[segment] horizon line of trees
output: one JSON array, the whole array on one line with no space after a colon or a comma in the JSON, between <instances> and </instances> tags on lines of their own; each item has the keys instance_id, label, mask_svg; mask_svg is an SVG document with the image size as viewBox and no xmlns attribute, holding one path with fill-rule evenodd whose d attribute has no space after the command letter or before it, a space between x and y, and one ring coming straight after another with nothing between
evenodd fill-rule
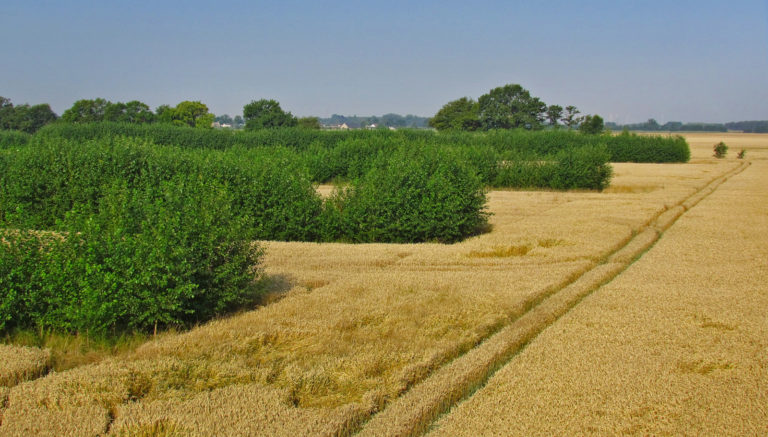
<instances>
[{"instance_id":1,"label":"horizon line of trees","mask_svg":"<svg viewBox=\"0 0 768 437\"><path fill-rule=\"evenodd\" d=\"M0 96L0 130L13 130L25 132L30 134L35 132L43 126L58 119L58 115L53 112L49 104L42 104L32 105L26 104L14 106L10 99Z\"/></svg>"},{"instance_id":2,"label":"horizon line of trees","mask_svg":"<svg viewBox=\"0 0 768 437\"><path fill-rule=\"evenodd\" d=\"M369 116L346 116L338 114L334 114L327 118L320 118L321 124L330 126L337 125L346 124L351 128L363 128L374 124L384 127L424 129L429 127L428 123L429 117L422 117L411 114L403 115L392 113L387 113L381 116L377 116L373 115Z\"/></svg>"},{"instance_id":3,"label":"horizon line of trees","mask_svg":"<svg viewBox=\"0 0 768 437\"><path fill-rule=\"evenodd\" d=\"M670 121L662 125L658 123L655 119L651 118L647 122L627 124L606 123L606 127L615 130L657 131L682 132L726 132L730 130L735 131L742 131L746 133L768 133L768 120L760 121L745 121L722 123L684 123L677 121Z\"/></svg>"},{"instance_id":4,"label":"horizon line of trees","mask_svg":"<svg viewBox=\"0 0 768 437\"><path fill-rule=\"evenodd\" d=\"M705 131L722 132L733 130L751 133L768 133L768 120L743 121L723 123L686 123L671 121L661 125L654 119L639 123L621 125L611 122L605 123L599 115L579 116L580 112L575 106L547 105L518 84L510 84L490 90L476 101L468 96L447 103L430 119L409 114L405 116L391 113L381 116L351 117L334 114L329 118L297 117L283 110L275 99L264 99L252 101L243 107L243 116L213 115L201 101L183 101L175 106L161 105L153 112L147 104L137 100L126 102L112 102L102 98L78 100L59 117L48 104L14 105L10 99L0 96L0 130L16 130L32 134L45 125L53 122L86 123L106 121L132 123L163 123L201 128L212 128L215 121L233 128L251 130L295 126L310 129L320 129L323 124L348 124L351 128L376 124L386 127L422 128L428 126L441 130L485 131L495 129L511 129L520 128L534 130L565 127L588 133L600 133L606 128L613 130L673 131Z\"/></svg>"},{"instance_id":5,"label":"horizon line of trees","mask_svg":"<svg viewBox=\"0 0 768 437\"><path fill-rule=\"evenodd\" d=\"M429 125L438 130L484 131L499 129L515 129L540 130L547 127L556 128L563 126L569 129L578 129L586 133L598 134L604 130L603 119L598 115L577 116L581 112L574 106L547 105L539 98L531 95L529 91L518 84L509 84L493 89L476 100L464 97L448 102L429 121Z\"/></svg>"}]
</instances>

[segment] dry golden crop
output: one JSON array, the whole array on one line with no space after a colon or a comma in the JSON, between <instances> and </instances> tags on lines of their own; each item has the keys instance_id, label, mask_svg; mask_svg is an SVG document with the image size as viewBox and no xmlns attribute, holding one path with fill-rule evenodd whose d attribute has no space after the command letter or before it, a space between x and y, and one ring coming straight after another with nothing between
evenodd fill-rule
<instances>
[{"instance_id":1,"label":"dry golden crop","mask_svg":"<svg viewBox=\"0 0 768 437\"><path fill-rule=\"evenodd\" d=\"M38 424L56 421L57 432L77 431L76 423L66 418L74 414L91 424L129 435L155 431L207 434L226 429L264 434L280 428L296 434L352 431L374 414L452 361L522 316L547 296L556 295L583 276L586 291L633 260L622 247L644 248L655 224L672 222L682 211L684 201L742 162L730 158L718 162L703 158L690 164L615 164L614 186L603 192L495 191L490 193L491 231L455 245L267 243L266 267L276 294L272 303L258 309L203 325L187 333L165 336L141 346L133 355L81 367L12 388L0 433L38 429ZM487 372L487 368L470 363L467 372ZM542 311L542 321L553 316Z\"/></svg>"},{"instance_id":2,"label":"dry golden crop","mask_svg":"<svg viewBox=\"0 0 768 437\"><path fill-rule=\"evenodd\" d=\"M768 165L764 146L754 148L752 165L717 188L674 224L648 253L608 285L597 291L547 329L488 381L487 385L439 421L432 435L609 435L628 434L659 435L768 435L768 320L765 316L768 305L768 269L765 262L768 257L768 190ZM707 137L702 148L712 141Z\"/></svg>"},{"instance_id":3,"label":"dry golden crop","mask_svg":"<svg viewBox=\"0 0 768 437\"><path fill-rule=\"evenodd\" d=\"M46 373L50 367L51 363L51 356L50 351L31 347L0 344L0 386L11 387L23 381L36 378Z\"/></svg>"}]
</instances>

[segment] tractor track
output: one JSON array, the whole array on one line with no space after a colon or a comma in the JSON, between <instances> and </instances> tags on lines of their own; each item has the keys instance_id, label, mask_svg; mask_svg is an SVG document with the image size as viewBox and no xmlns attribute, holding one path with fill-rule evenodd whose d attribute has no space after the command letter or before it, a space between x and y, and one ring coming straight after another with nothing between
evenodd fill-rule
<instances>
[{"instance_id":1,"label":"tractor track","mask_svg":"<svg viewBox=\"0 0 768 437\"><path fill-rule=\"evenodd\" d=\"M456 404L470 397L538 335L572 309L585 298L618 276L647 251L660 239L664 231L674 224L681 216L715 191L722 183L745 170L751 163L744 162L714 178L698 190L652 219L590 269L563 285L547 292L526 305L527 311L489 336L473 348L437 369L429 376L409 389L355 429L346 431L365 436L370 435L412 436L422 434L427 431L437 418L449 411Z\"/></svg>"}]
</instances>

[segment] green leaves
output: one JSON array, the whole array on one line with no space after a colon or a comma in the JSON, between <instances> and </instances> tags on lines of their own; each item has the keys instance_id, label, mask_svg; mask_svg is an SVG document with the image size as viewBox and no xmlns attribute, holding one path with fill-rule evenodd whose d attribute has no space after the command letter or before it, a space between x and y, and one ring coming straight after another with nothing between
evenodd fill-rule
<instances>
[{"instance_id":1,"label":"green leaves","mask_svg":"<svg viewBox=\"0 0 768 437\"><path fill-rule=\"evenodd\" d=\"M509 84L502 87L495 88L478 99L478 115L481 126L484 130L521 128L530 129L541 129L543 116L547 108L545 104L539 99L530 95L528 91L518 84Z\"/></svg>"},{"instance_id":2,"label":"green leaves","mask_svg":"<svg viewBox=\"0 0 768 437\"><path fill-rule=\"evenodd\" d=\"M390 155L380 157L370 171L360 178L353 181L349 188L338 193L328 206L339 222L338 239L357 242L422 242L426 241L455 242L475 233L486 223L487 215L484 210L486 199L481 181L472 171L450 155L442 155L436 146L422 149L399 148Z\"/></svg>"},{"instance_id":3,"label":"green leaves","mask_svg":"<svg viewBox=\"0 0 768 437\"><path fill-rule=\"evenodd\" d=\"M282 127L290 127L297 126L298 121L290 112L286 112L282 110L279 103L275 100L266 99L262 99L257 101L252 101L243 107L243 116L246 123L245 127L247 130L268 129Z\"/></svg>"}]
</instances>

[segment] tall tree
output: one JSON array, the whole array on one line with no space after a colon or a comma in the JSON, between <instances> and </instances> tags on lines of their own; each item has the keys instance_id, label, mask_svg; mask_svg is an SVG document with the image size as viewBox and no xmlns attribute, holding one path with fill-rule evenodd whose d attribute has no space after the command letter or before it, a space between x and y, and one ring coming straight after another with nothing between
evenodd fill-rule
<instances>
[{"instance_id":1,"label":"tall tree","mask_svg":"<svg viewBox=\"0 0 768 437\"><path fill-rule=\"evenodd\" d=\"M579 126L579 132L586 134L601 134L604 130L604 120L598 115L586 115Z\"/></svg>"},{"instance_id":2,"label":"tall tree","mask_svg":"<svg viewBox=\"0 0 768 437\"><path fill-rule=\"evenodd\" d=\"M561 119L566 126L567 126L569 130L575 128L579 123L579 119L577 116L580 112L575 106L571 105L565 107L565 112Z\"/></svg>"},{"instance_id":3,"label":"tall tree","mask_svg":"<svg viewBox=\"0 0 768 437\"><path fill-rule=\"evenodd\" d=\"M126 104L119 102L116 103L108 102L104 110L103 121L118 122L126 122Z\"/></svg>"},{"instance_id":4,"label":"tall tree","mask_svg":"<svg viewBox=\"0 0 768 437\"><path fill-rule=\"evenodd\" d=\"M174 108L166 104L164 104L157 107L155 111L155 119L162 123L173 123L173 118Z\"/></svg>"},{"instance_id":5,"label":"tall tree","mask_svg":"<svg viewBox=\"0 0 768 437\"><path fill-rule=\"evenodd\" d=\"M442 107L428 122L430 126L438 130L464 130L471 131L478 130L481 126L478 116L479 107L477 102L470 98L462 97L462 98L449 102Z\"/></svg>"},{"instance_id":6,"label":"tall tree","mask_svg":"<svg viewBox=\"0 0 768 437\"><path fill-rule=\"evenodd\" d=\"M232 125L233 121L232 117L227 114L222 114L224 115L220 115L215 118L215 121L220 123L223 124L227 124Z\"/></svg>"},{"instance_id":7,"label":"tall tree","mask_svg":"<svg viewBox=\"0 0 768 437\"><path fill-rule=\"evenodd\" d=\"M556 127L558 126L558 121L562 118L563 112L563 107L558 105L551 105L547 108L546 113L547 118L551 126Z\"/></svg>"},{"instance_id":8,"label":"tall tree","mask_svg":"<svg viewBox=\"0 0 768 437\"><path fill-rule=\"evenodd\" d=\"M14 106L10 99L0 96L0 129L14 129L15 123L15 113Z\"/></svg>"},{"instance_id":9,"label":"tall tree","mask_svg":"<svg viewBox=\"0 0 768 437\"><path fill-rule=\"evenodd\" d=\"M205 128L211 128L215 116L209 113L206 105L198 101L182 101L174 109L172 115L173 123L177 125Z\"/></svg>"},{"instance_id":10,"label":"tall tree","mask_svg":"<svg viewBox=\"0 0 768 437\"><path fill-rule=\"evenodd\" d=\"M136 100L126 102L124 116L126 121L130 123L150 123L155 121L155 115L147 104Z\"/></svg>"},{"instance_id":11,"label":"tall tree","mask_svg":"<svg viewBox=\"0 0 768 437\"><path fill-rule=\"evenodd\" d=\"M43 126L56 120L58 117L52 110L48 104L40 104L31 106L28 104L14 106L10 99L0 96L0 129L17 130L23 131L29 133L34 133Z\"/></svg>"},{"instance_id":12,"label":"tall tree","mask_svg":"<svg viewBox=\"0 0 768 437\"><path fill-rule=\"evenodd\" d=\"M45 125L58 119L58 117L52 110L48 104L40 104L32 106L26 105L17 106L15 109L16 114L15 115L17 126L14 128L29 133L33 133L35 132Z\"/></svg>"},{"instance_id":13,"label":"tall tree","mask_svg":"<svg viewBox=\"0 0 768 437\"><path fill-rule=\"evenodd\" d=\"M262 99L257 101L252 101L244 106L243 111L243 116L245 120L245 128L249 130L282 127L289 127L296 126L298 121L290 112L286 112L281 109L279 102L269 99Z\"/></svg>"},{"instance_id":14,"label":"tall tree","mask_svg":"<svg viewBox=\"0 0 768 437\"><path fill-rule=\"evenodd\" d=\"M478 99L479 115L480 124L484 130L517 128L534 129L541 129L546 106L539 98L530 95L528 91L518 84L509 84L502 87L495 88Z\"/></svg>"},{"instance_id":15,"label":"tall tree","mask_svg":"<svg viewBox=\"0 0 768 437\"><path fill-rule=\"evenodd\" d=\"M66 110L62 115L61 120L72 123L85 123L103 121L105 112L109 102L102 98L97 98L95 99L82 99L75 102L72 107Z\"/></svg>"}]
</instances>

